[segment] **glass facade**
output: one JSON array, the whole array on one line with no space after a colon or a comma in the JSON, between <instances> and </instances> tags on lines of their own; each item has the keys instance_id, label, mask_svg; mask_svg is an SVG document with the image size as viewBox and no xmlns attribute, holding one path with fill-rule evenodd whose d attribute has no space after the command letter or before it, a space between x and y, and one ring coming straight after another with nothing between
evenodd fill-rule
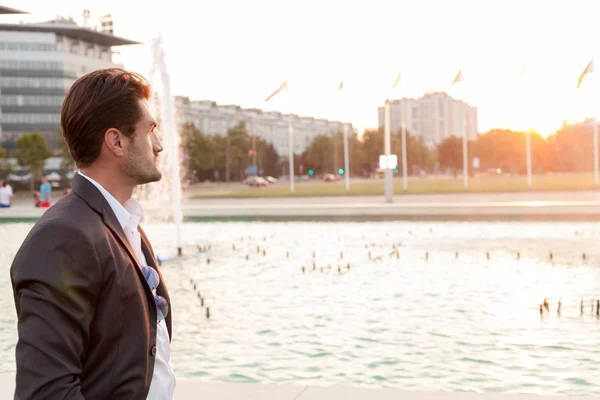
<instances>
[{"instance_id":1,"label":"glass facade","mask_svg":"<svg viewBox=\"0 0 600 400\"><path fill-rule=\"evenodd\" d=\"M33 124L37 123L56 124L60 124L60 114L40 113L2 113L2 119L3 123L10 124Z\"/></svg>"},{"instance_id":2,"label":"glass facade","mask_svg":"<svg viewBox=\"0 0 600 400\"><path fill-rule=\"evenodd\" d=\"M50 43L33 43L27 42L23 43L9 42L0 42L0 51L4 50L13 51L55 51L55 45Z\"/></svg>"},{"instance_id":3,"label":"glass facade","mask_svg":"<svg viewBox=\"0 0 600 400\"><path fill-rule=\"evenodd\" d=\"M64 88L68 89L76 80L68 78L52 78L30 77L14 77L6 76L6 70L3 74L0 69L0 88Z\"/></svg>"},{"instance_id":4,"label":"glass facade","mask_svg":"<svg viewBox=\"0 0 600 400\"><path fill-rule=\"evenodd\" d=\"M42 41L31 40L31 37L24 34L22 39L12 37L10 42L3 39L0 43L0 121L1 125L0 144L10 151L16 147L15 142L21 135L34 131L39 131L45 135L50 145L55 145L57 133L60 125L60 109L65 93L75 80L74 74L67 74L64 70L64 63L59 60L47 60L54 57L51 52L56 52L56 45L48 40Z\"/></svg>"},{"instance_id":5,"label":"glass facade","mask_svg":"<svg viewBox=\"0 0 600 400\"><path fill-rule=\"evenodd\" d=\"M16 148L16 140L24 134L39 130L45 137L51 147L56 147L60 125L60 109L66 93L78 77L92 70L115 65L110 63L111 53L110 47L86 42L59 35L54 36L54 42L47 36L38 41L39 36L35 37L24 31L21 36L0 39L0 145L10 151Z\"/></svg>"},{"instance_id":6,"label":"glass facade","mask_svg":"<svg viewBox=\"0 0 600 400\"><path fill-rule=\"evenodd\" d=\"M10 60L0 59L0 69L5 70L40 70L59 71L63 71L63 63L59 61L42 61L20 60Z\"/></svg>"},{"instance_id":7,"label":"glass facade","mask_svg":"<svg viewBox=\"0 0 600 400\"><path fill-rule=\"evenodd\" d=\"M0 95L0 105L3 106L56 106L60 107L64 99L64 96L52 96L18 95Z\"/></svg>"},{"instance_id":8,"label":"glass facade","mask_svg":"<svg viewBox=\"0 0 600 400\"><path fill-rule=\"evenodd\" d=\"M10 151L16 148L16 141L21 135L35 131L39 131L46 137L48 144L52 147L56 147L60 123L60 108L66 92L75 79L66 77L60 62L20 60L0 60L0 98L2 133L0 144Z\"/></svg>"},{"instance_id":9,"label":"glass facade","mask_svg":"<svg viewBox=\"0 0 600 400\"><path fill-rule=\"evenodd\" d=\"M66 23L71 29L73 24L56 21L57 31L39 30L32 24L23 24L24 30L16 29L0 30L0 145L11 151L16 147L16 140L24 134L34 131L39 131L44 134L50 147L55 147L59 139L60 121L60 110L66 94L76 79L87 73L102 68L123 67L112 62L112 45L136 44L121 38L108 39L103 35L78 30L66 31L59 26Z\"/></svg>"}]
</instances>

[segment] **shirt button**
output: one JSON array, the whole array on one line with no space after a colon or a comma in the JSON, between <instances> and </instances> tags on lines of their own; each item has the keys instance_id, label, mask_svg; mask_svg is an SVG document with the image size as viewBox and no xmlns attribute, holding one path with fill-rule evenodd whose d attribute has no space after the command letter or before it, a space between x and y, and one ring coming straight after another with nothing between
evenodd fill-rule
<instances>
[{"instance_id":1,"label":"shirt button","mask_svg":"<svg viewBox=\"0 0 600 400\"><path fill-rule=\"evenodd\" d=\"M151 351L151 355L154 356L156 355L157 350L156 346L152 346Z\"/></svg>"}]
</instances>

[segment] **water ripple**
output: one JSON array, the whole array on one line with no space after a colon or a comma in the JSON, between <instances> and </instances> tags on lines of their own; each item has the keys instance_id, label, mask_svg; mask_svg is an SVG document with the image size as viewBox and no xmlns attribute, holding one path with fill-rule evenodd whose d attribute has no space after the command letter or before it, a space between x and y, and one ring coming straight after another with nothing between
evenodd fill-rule
<instances>
[{"instance_id":1,"label":"water ripple","mask_svg":"<svg viewBox=\"0 0 600 400\"><path fill-rule=\"evenodd\" d=\"M194 249L196 244L209 245L210 264L192 253L164 264L162 270L171 292L174 334L171 357L178 377L209 381L400 387L407 390L427 390L579 395L600 395L600 381L595 378L600 367L600 319L591 314L591 302L600 298L600 223L431 223L409 222L373 223L294 223L228 223L184 224L182 235ZM4 260L0 290L11 294L8 270L11 260L32 224L0 224L0 260ZM0 373L14 371L14 346L16 342L16 317L13 311L0 316ZM145 227L157 252L164 254L176 248L171 225L153 224ZM189 280L194 280L212 313L208 321ZM12 295L0 297L0 305L5 310L14 310ZM552 311L540 317L538 307L548 297ZM399 259L389 254L402 242ZM368 259L368 251L382 259L374 263ZM559 297L564 308L558 317L556 307ZM580 316L580 302L583 297L585 312ZM266 256L257 253L256 246L266 250ZM312 271L314 250L316 270ZM587 234L575 236L575 230Z\"/></svg>"}]
</instances>

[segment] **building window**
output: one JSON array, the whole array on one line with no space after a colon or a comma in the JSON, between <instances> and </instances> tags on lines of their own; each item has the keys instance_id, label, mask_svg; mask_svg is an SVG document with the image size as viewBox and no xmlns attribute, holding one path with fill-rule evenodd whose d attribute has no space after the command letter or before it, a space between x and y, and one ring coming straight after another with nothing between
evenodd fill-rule
<instances>
[{"instance_id":1,"label":"building window","mask_svg":"<svg viewBox=\"0 0 600 400\"><path fill-rule=\"evenodd\" d=\"M21 69L38 70L50 70L59 71L63 69L63 65L62 62L44 61L13 60L0 60L0 69L13 69L17 70Z\"/></svg>"},{"instance_id":2,"label":"building window","mask_svg":"<svg viewBox=\"0 0 600 400\"><path fill-rule=\"evenodd\" d=\"M31 123L53 123L60 124L60 114L32 114L10 113L6 113L1 115L1 119L2 123L12 123L16 124Z\"/></svg>"},{"instance_id":3,"label":"building window","mask_svg":"<svg viewBox=\"0 0 600 400\"><path fill-rule=\"evenodd\" d=\"M7 42L0 42L0 50L15 51L55 51L55 45L51 43L29 43Z\"/></svg>"},{"instance_id":4,"label":"building window","mask_svg":"<svg viewBox=\"0 0 600 400\"><path fill-rule=\"evenodd\" d=\"M68 88L74 83L74 79L60 78L41 78L19 77L0 77L0 87L7 88L55 88Z\"/></svg>"},{"instance_id":5,"label":"building window","mask_svg":"<svg viewBox=\"0 0 600 400\"><path fill-rule=\"evenodd\" d=\"M65 96L50 96L8 95L0 95L0 104L10 106L61 106Z\"/></svg>"}]
</instances>

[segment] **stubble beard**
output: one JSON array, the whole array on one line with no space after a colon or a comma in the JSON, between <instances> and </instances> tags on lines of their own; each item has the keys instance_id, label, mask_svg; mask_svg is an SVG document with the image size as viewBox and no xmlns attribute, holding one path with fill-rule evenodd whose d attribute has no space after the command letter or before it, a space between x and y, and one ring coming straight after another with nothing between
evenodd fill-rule
<instances>
[{"instance_id":1,"label":"stubble beard","mask_svg":"<svg viewBox=\"0 0 600 400\"><path fill-rule=\"evenodd\" d=\"M162 177L162 174L156 166L157 158L155 155L151 160L144 157L136 146L134 144L130 149L129 155L126 163L124 169L125 174L137 185L143 185L149 183L160 181Z\"/></svg>"}]
</instances>

